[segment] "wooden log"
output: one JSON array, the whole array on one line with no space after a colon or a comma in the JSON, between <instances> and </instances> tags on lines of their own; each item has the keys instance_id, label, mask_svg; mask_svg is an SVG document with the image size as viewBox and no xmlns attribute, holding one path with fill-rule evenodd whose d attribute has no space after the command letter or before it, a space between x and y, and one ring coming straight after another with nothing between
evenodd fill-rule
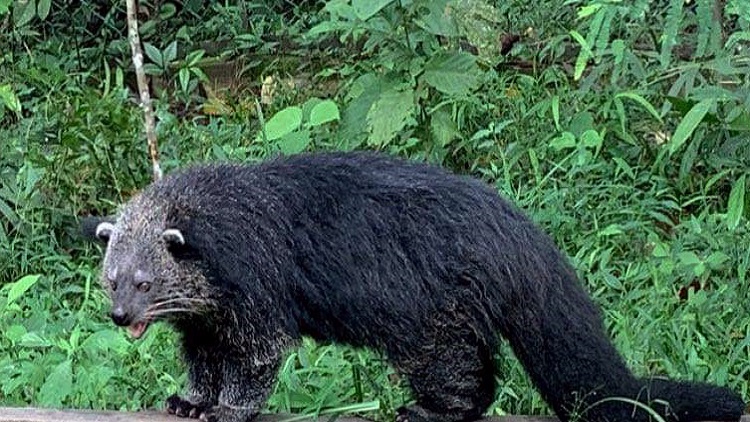
<instances>
[{"instance_id":1,"label":"wooden log","mask_svg":"<svg viewBox=\"0 0 750 422\"><path fill-rule=\"evenodd\" d=\"M0 422L181 422L197 421L193 419L182 418L159 411L122 412L116 411L66 410L31 408L0 407ZM555 417L535 416L503 416L483 419L482 422L559 422ZM291 415L263 414L255 422L283 422L295 416ZM364 419L353 417L340 417L335 419L336 422L370 422ZM329 416L320 416L318 420L327 422L333 419ZM302 421L314 420L310 418ZM750 422L749 419L741 422Z\"/></svg>"},{"instance_id":2,"label":"wooden log","mask_svg":"<svg viewBox=\"0 0 750 422\"><path fill-rule=\"evenodd\" d=\"M154 411L128 412L80 410L66 410L31 408L22 408L0 407L0 422L176 422L180 421L187 422L193 420L166 414L166 412ZM482 419L481 422L558 422L557 418L549 416L500 416ZM287 415L265 414L258 417L257 422L284 422L295 415ZM369 422L364 419L353 417L341 417L334 419L338 422ZM319 420L328 422L332 420L330 416L321 416ZM750 415L744 415L740 422L750 422Z\"/></svg>"}]
</instances>

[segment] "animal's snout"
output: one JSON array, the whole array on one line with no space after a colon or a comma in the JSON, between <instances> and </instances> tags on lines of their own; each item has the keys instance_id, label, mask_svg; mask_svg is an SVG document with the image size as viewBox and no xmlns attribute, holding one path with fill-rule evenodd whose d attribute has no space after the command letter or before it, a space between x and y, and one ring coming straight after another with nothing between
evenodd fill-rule
<instances>
[{"instance_id":1,"label":"animal's snout","mask_svg":"<svg viewBox=\"0 0 750 422\"><path fill-rule=\"evenodd\" d=\"M131 317L129 313L125 311L122 307L118 306L118 307L112 309L110 316L114 323L119 326L126 326L130 325Z\"/></svg>"}]
</instances>

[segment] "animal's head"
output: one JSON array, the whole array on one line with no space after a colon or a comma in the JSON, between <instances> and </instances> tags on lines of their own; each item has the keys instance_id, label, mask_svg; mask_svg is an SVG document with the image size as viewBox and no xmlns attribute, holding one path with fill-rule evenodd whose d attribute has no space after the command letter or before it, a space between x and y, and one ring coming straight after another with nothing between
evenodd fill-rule
<instances>
[{"instance_id":1,"label":"animal's head","mask_svg":"<svg viewBox=\"0 0 750 422\"><path fill-rule=\"evenodd\" d=\"M190 258L190 248L182 231L167 224L164 210L139 198L135 198L115 221L102 220L96 225L93 235L107 245L102 270L101 280L112 301L111 318L117 325L127 327L130 334L136 338L141 337L152 322L162 319L183 318L200 311L208 302L207 295L201 290L206 288L206 283Z\"/></svg>"}]
</instances>

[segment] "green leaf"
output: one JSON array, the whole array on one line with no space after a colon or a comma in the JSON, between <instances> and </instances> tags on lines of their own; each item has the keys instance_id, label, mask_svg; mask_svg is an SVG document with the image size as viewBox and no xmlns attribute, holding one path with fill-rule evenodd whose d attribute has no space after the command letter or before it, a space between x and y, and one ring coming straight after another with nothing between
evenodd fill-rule
<instances>
[{"instance_id":1,"label":"green leaf","mask_svg":"<svg viewBox=\"0 0 750 422\"><path fill-rule=\"evenodd\" d=\"M616 94L615 98L626 98L636 102L640 105L654 117L657 121L662 122L660 115L652 104L642 96L634 92L624 92Z\"/></svg>"},{"instance_id":2,"label":"green leaf","mask_svg":"<svg viewBox=\"0 0 750 422\"><path fill-rule=\"evenodd\" d=\"M441 147L445 147L447 145L453 140L458 138L460 134L450 113L443 108L441 108L432 113L430 117L430 126L431 132L436 144Z\"/></svg>"},{"instance_id":3,"label":"green leaf","mask_svg":"<svg viewBox=\"0 0 750 422\"><path fill-rule=\"evenodd\" d=\"M144 73L148 75L160 75L164 73L163 69L157 65L152 63L145 63L143 67Z\"/></svg>"},{"instance_id":4,"label":"green leaf","mask_svg":"<svg viewBox=\"0 0 750 422\"><path fill-rule=\"evenodd\" d=\"M163 21L168 19L175 15L177 11L177 9L175 5L170 3L165 3L167 4L162 4L159 13L159 19Z\"/></svg>"},{"instance_id":5,"label":"green leaf","mask_svg":"<svg viewBox=\"0 0 750 422\"><path fill-rule=\"evenodd\" d=\"M62 401L68 396L72 388L72 369L70 360L67 360L57 365L47 377L39 392L38 401L40 405L47 407L58 407L62 405Z\"/></svg>"},{"instance_id":6,"label":"green leaf","mask_svg":"<svg viewBox=\"0 0 750 422\"><path fill-rule=\"evenodd\" d=\"M178 79L180 84L181 90L186 94L189 90L190 74L190 70L187 68L181 68L178 73Z\"/></svg>"},{"instance_id":7,"label":"green leaf","mask_svg":"<svg viewBox=\"0 0 750 422\"><path fill-rule=\"evenodd\" d=\"M678 180L688 180L689 175L691 172L695 163L703 138L699 137L696 137L689 143L680 161L680 166L678 174Z\"/></svg>"},{"instance_id":8,"label":"green leaf","mask_svg":"<svg viewBox=\"0 0 750 422\"><path fill-rule=\"evenodd\" d=\"M0 85L0 101L10 110L17 113L21 111L21 105L20 101L9 83L4 85Z\"/></svg>"},{"instance_id":9,"label":"green leaf","mask_svg":"<svg viewBox=\"0 0 750 422\"><path fill-rule=\"evenodd\" d=\"M702 263L701 259L698 256L695 252L691 251L685 251L683 252L678 252L677 256L681 264L686 265L697 265Z\"/></svg>"},{"instance_id":10,"label":"green leaf","mask_svg":"<svg viewBox=\"0 0 750 422\"><path fill-rule=\"evenodd\" d=\"M670 153L673 153L677 150L690 138L697 126L701 123L708 112L716 103L716 99L710 98L699 102L692 107L685 116L676 129L674 134L671 139L670 144Z\"/></svg>"},{"instance_id":11,"label":"green leaf","mask_svg":"<svg viewBox=\"0 0 750 422\"><path fill-rule=\"evenodd\" d=\"M661 37L661 46L660 57L659 57L662 67L665 68L670 64L672 57L672 52L673 48L677 43L678 34L682 24L684 4L684 0L669 0L669 3Z\"/></svg>"},{"instance_id":12,"label":"green leaf","mask_svg":"<svg viewBox=\"0 0 750 422\"><path fill-rule=\"evenodd\" d=\"M586 18L587 17L591 15L600 9L603 5L599 4L594 4L590 5L582 6L579 10L577 14L578 19Z\"/></svg>"},{"instance_id":13,"label":"green leaf","mask_svg":"<svg viewBox=\"0 0 750 422\"><path fill-rule=\"evenodd\" d=\"M39 280L41 276L37 274L33 275L28 275L24 276L15 282L9 284L6 288L8 288L7 304L11 304L20 297Z\"/></svg>"},{"instance_id":14,"label":"green leaf","mask_svg":"<svg viewBox=\"0 0 750 422\"><path fill-rule=\"evenodd\" d=\"M583 132L580 137L580 141L583 146L587 148L593 148L591 149L599 148L604 140L596 130L590 129Z\"/></svg>"},{"instance_id":15,"label":"green leaf","mask_svg":"<svg viewBox=\"0 0 750 422\"><path fill-rule=\"evenodd\" d=\"M85 350L88 353L103 351L122 354L126 352L130 344L121 330L104 329L95 332L88 336L81 344L81 350Z\"/></svg>"},{"instance_id":16,"label":"green leaf","mask_svg":"<svg viewBox=\"0 0 750 422\"><path fill-rule=\"evenodd\" d=\"M743 131L747 132L750 131L750 111L745 110L737 113L736 117L733 117L729 122L728 129L735 131Z\"/></svg>"},{"instance_id":17,"label":"green leaf","mask_svg":"<svg viewBox=\"0 0 750 422\"><path fill-rule=\"evenodd\" d=\"M3 334L7 339L11 341L12 344L19 342L24 335L28 333L26 329L23 325L18 324L14 324L6 328Z\"/></svg>"},{"instance_id":18,"label":"green leaf","mask_svg":"<svg viewBox=\"0 0 750 422\"><path fill-rule=\"evenodd\" d=\"M744 211L746 184L746 176L742 175L733 185L729 197L727 208L727 225L730 230L733 230L737 228L739 224Z\"/></svg>"},{"instance_id":19,"label":"green leaf","mask_svg":"<svg viewBox=\"0 0 750 422\"><path fill-rule=\"evenodd\" d=\"M306 149L310 143L311 139L309 130L302 130L289 133L278 140L277 145L281 152L286 155L291 155L300 153L306 150Z\"/></svg>"},{"instance_id":20,"label":"green leaf","mask_svg":"<svg viewBox=\"0 0 750 422\"><path fill-rule=\"evenodd\" d=\"M20 340L19 344L21 347L34 348L47 348L52 346L52 342L48 339L42 337L36 332L29 332L24 334Z\"/></svg>"},{"instance_id":21,"label":"green leaf","mask_svg":"<svg viewBox=\"0 0 750 422\"><path fill-rule=\"evenodd\" d=\"M603 279L606 285L611 288L617 290L624 290L624 287L621 281L616 277L610 273L606 271L603 275Z\"/></svg>"},{"instance_id":22,"label":"green leaf","mask_svg":"<svg viewBox=\"0 0 750 422\"><path fill-rule=\"evenodd\" d=\"M168 44L163 53L163 56L165 64L171 62L175 60L177 56L177 41L173 41L172 43Z\"/></svg>"},{"instance_id":23,"label":"green leaf","mask_svg":"<svg viewBox=\"0 0 750 422\"><path fill-rule=\"evenodd\" d=\"M589 59L594 56L591 47L584 37L580 33L575 30L572 30L568 32L574 40L578 42L581 48L575 64L574 73L574 80L578 80L581 78L582 74L585 69Z\"/></svg>"},{"instance_id":24,"label":"green leaf","mask_svg":"<svg viewBox=\"0 0 750 422\"><path fill-rule=\"evenodd\" d=\"M190 52L187 56L186 55L185 62L186 62L188 67L194 67L198 65L198 64L202 59L205 54L205 50L201 49Z\"/></svg>"},{"instance_id":25,"label":"green leaf","mask_svg":"<svg viewBox=\"0 0 750 422\"><path fill-rule=\"evenodd\" d=\"M706 264L708 264L711 268L716 269L720 268L724 263L732 259L726 254L720 251L716 251L712 253L704 260Z\"/></svg>"},{"instance_id":26,"label":"green leaf","mask_svg":"<svg viewBox=\"0 0 750 422\"><path fill-rule=\"evenodd\" d=\"M38 2L37 9L37 15L41 20L45 20L49 14L51 6L51 0L41 0Z\"/></svg>"},{"instance_id":27,"label":"green leaf","mask_svg":"<svg viewBox=\"0 0 750 422\"><path fill-rule=\"evenodd\" d=\"M612 157L612 159L616 164L618 169L625 173L629 178L633 179L637 178L632 168L626 161L619 157Z\"/></svg>"},{"instance_id":28,"label":"green leaf","mask_svg":"<svg viewBox=\"0 0 750 422\"><path fill-rule=\"evenodd\" d=\"M623 233L622 226L619 224L613 223L601 230L597 233L597 236L602 237L609 236L618 235Z\"/></svg>"},{"instance_id":29,"label":"green leaf","mask_svg":"<svg viewBox=\"0 0 750 422\"><path fill-rule=\"evenodd\" d=\"M431 60L425 64L423 77L425 81L436 89L448 95L463 96L467 95L477 87L479 80L480 69L476 63L476 58L471 54L460 52L454 53L441 53L433 56Z\"/></svg>"},{"instance_id":30,"label":"green leaf","mask_svg":"<svg viewBox=\"0 0 750 422\"><path fill-rule=\"evenodd\" d=\"M303 113L301 108L296 106L290 106L278 112L270 119L266 122L264 130L268 141L272 141L280 138L298 129L301 125Z\"/></svg>"},{"instance_id":31,"label":"green leaf","mask_svg":"<svg viewBox=\"0 0 750 422\"><path fill-rule=\"evenodd\" d=\"M422 6L428 11L416 19L416 24L421 28L427 32L434 35L449 37L453 37L459 35L458 30L454 16L451 12L450 4L453 0L430 0Z\"/></svg>"},{"instance_id":32,"label":"green leaf","mask_svg":"<svg viewBox=\"0 0 750 422\"><path fill-rule=\"evenodd\" d=\"M556 130L559 131L561 130L560 122L559 101L560 99L558 95L556 95L552 97L551 102L551 108L554 122Z\"/></svg>"},{"instance_id":33,"label":"green leaf","mask_svg":"<svg viewBox=\"0 0 750 422\"><path fill-rule=\"evenodd\" d=\"M750 31L738 31L731 34L728 38L725 44L725 51L730 51L734 48L736 44L740 44L744 41L746 42L750 42ZM747 15L750 17L750 14Z\"/></svg>"},{"instance_id":34,"label":"green leaf","mask_svg":"<svg viewBox=\"0 0 750 422\"><path fill-rule=\"evenodd\" d=\"M395 87L382 93L380 97L372 106L367 115L367 126L370 133L368 140L370 145L381 147L384 146L393 139L396 134L405 127L410 120L415 108L414 103L414 91L409 87L400 88Z\"/></svg>"},{"instance_id":35,"label":"green leaf","mask_svg":"<svg viewBox=\"0 0 750 422\"><path fill-rule=\"evenodd\" d=\"M587 111L582 111L575 114L572 118L569 127L569 131L577 138L581 137L585 131L594 129L594 118L593 114Z\"/></svg>"},{"instance_id":36,"label":"green leaf","mask_svg":"<svg viewBox=\"0 0 750 422\"><path fill-rule=\"evenodd\" d=\"M551 140L549 146L557 151L560 151L564 149L572 148L576 147L576 139L574 134L570 132L566 131Z\"/></svg>"},{"instance_id":37,"label":"green leaf","mask_svg":"<svg viewBox=\"0 0 750 422\"><path fill-rule=\"evenodd\" d=\"M352 6L354 10L356 15L360 20L365 21L367 20L376 14L386 6L393 2L395 0L352 0Z\"/></svg>"},{"instance_id":38,"label":"green leaf","mask_svg":"<svg viewBox=\"0 0 750 422\"><path fill-rule=\"evenodd\" d=\"M143 44L145 53L148 58L155 64L161 68L165 67L164 66L163 57L161 51L151 43L147 42Z\"/></svg>"},{"instance_id":39,"label":"green leaf","mask_svg":"<svg viewBox=\"0 0 750 422\"><path fill-rule=\"evenodd\" d=\"M208 81L208 77L203 70L197 67L192 67L188 69L190 70L190 72L197 77L201 81Z\"/></svg>"},{"instance_id":40,"label":"green leaf","mask_svg":"<svg viewBox=\"0 0 750 422\"><path fill-rule=\"evenodd\" d=\"M362 75L353 82L347 94L348 105L343 109L341 123L339 129L340 138L344 140L342 146L343 149L350 150L360 146L370 133L367 125L361 122L366 122L368 114L372 108L373 104L380 99L382 93L391 89L398 84L384 75L377 76L371 73Z\"/></svg>"},{"instance_id":41,"label":"green leaf","mask_svg":"<svg viewBox=\"0 0 750 422\"><path fill-rule=\"evenodd\" d=\"M35 17L36 13L36 0L19 0L15 2L13 9L13 21L16 27L21 27L27 24Z\"/></svg>"},{"instance_id":42,"label":"green leaf","mask_svg":"<svg viewBox=\"0 0 750 422\"><path fill-rule=\"evenodd\" d=\"M331 100L325 100L315 105L310 112L310 117L309 122L311 126L318 126L325 123L340 119L339 109L336 103Z\"/></svg>"}]
</instances>

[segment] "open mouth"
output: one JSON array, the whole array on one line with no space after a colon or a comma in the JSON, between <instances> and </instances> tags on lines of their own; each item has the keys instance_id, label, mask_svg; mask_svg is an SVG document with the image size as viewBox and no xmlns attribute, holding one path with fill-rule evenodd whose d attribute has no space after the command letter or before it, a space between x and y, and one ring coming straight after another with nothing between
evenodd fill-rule
<instances>
[{"instance_id":1,"label":"open mouth","mask_svg":"<svg viewBox=\"0 0 750 422\"><path fill-rule=\"evenodd\" d=\"M134 323L127 327L128 332L133 338L138 339L143 335L149 326L149 322L145 320L141 320Z\"/></svg>"}]
</instances>

